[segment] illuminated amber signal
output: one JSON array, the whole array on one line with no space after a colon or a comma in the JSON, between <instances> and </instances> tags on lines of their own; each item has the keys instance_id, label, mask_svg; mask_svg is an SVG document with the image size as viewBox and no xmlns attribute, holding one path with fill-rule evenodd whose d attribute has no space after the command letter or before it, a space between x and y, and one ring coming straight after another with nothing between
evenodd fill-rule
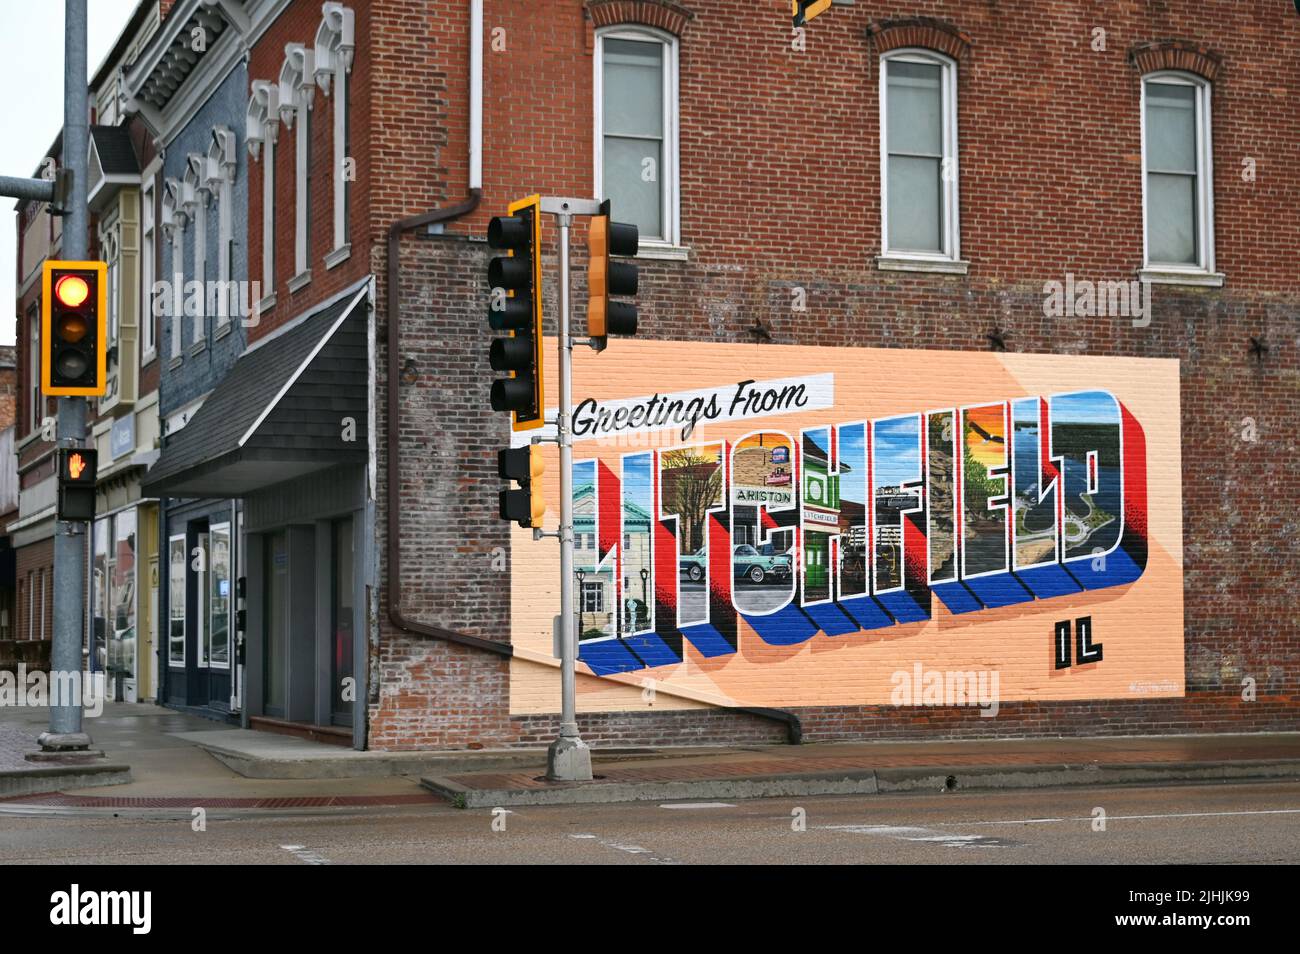
<instances>
[{"instance_id":1,"label":"illuminated amber signal","mask_svg":"<svg viewBox=\"0 0 1300 954\"><path fill-rule=\"evenodd\" d=\"M73 453L69 458L68 467L69 477L74 480L78 480L87 467L86 462L83 456L79 453Z\"/></svg>"},{"instance_id":2,"label":"illuminated amber signal","mask_svg":"<svg viewBox=\"0 0 1300 954\"><path fill-rule=\"evenodd\" d=\"M89 283L79 275L63 275L57 281L55 288L55 294L60 303L66 306L74 308L80 307L90 295Z\"/></svg>"},{"instance_id":3,"label":"illuminated amber signal","mask_svg":"<svg viewBox=\"0 0 1300 954\"><path fill-rule=\"evenodd\" d=\"M792 0L792 7L793 25L797 27L829 9L832 4L832 0Z\"/></svg>"},{"instance_id":4,"label":"illuminated amber signal","mask_svg":"<svg viewBox=\"0 0 1300 954\"><path fill-rule=\"evenodd\" d=\"M43 265L41 348L41 384L43 393L53 396L103 396L106 392L107 332L107 298L106 263L99 261L64 261L50 260Z\"/></svg>"}]
</instances>

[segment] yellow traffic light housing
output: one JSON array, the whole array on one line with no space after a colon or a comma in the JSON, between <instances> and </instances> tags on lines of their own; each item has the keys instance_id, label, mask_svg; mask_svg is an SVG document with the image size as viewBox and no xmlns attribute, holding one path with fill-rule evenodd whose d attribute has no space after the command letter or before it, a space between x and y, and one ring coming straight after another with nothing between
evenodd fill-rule
<instances>
[{"instance_id":1,"label":"yellow traffic light housing","mask_svg":"<svg viewBox=\"0 0 1300 954\"><path fill-rule=\"evenodd\" d=\"M639 249L639 231L636 225L612 222L610 218L610 204L607 199L601 206L600 214L592 216L588 229L588 291L587 332L599 351L603 349L607 335L635 335L637 331L637 310L635 304L609 300L612 295L631 296L638 292L639 270L634 264L613 260L612 255L635 256Z\"/></svg>"},{"instance_id":2,"label":"yellow traffic light housing","mask_svg":"<svg viewBox=\"0 0 1300 954\"><path fill-rule=\"evenodd\" d=\"M832 4L832 0L792 0L792 9L793 25L797 27L829 9Z\"/></svg>"},{"instance_id":3,"label":"yellow traffic light housing","mask_svg":"<svg viewBox=\"0 0 1300 954\"><path fill-rule=\"evenodd\" d=\"M519 483L520 490L501 490L499 498L499 515L501 519L517 522L521 527L541 527L547 507L542 492L540 480L544 473L544 465L540 445L531 445L526 447L505 449L498 452L498 474L501 479Z\"/></svg>"},{"instance_id":4,"label":"yellow traffic light housing","mask_svg":"<svg viewBox=\"0 0 1300 954\"><path fill-rule=\"evenodd\" d=\"M45 261L42 275L41 378L42 393L53 396L103 396L106 392L107 316L107 296L106 263L99 261Z\"/></svg>"},{"instance_id":5,"label":"yellow traffic light housing","mask_svg":"<svg viewBox=\"0 0 1300 954\"><path fill-rule=\"evenodd\" d=\"M494 371L509 371L509 378L494 380L491 386L491 407L495 410L512 413L512 430L521 431L543 427L544 421L541 254L541 195L534 195L509 204L507 216L493 218L489 224L488 240L491 247L506 250L508 255L491 259L488 274L492 297L489 313L489 324L494 330L509 332L510 337L493 339L489 353L490 365Z\"/></svg>"}]
</instances>

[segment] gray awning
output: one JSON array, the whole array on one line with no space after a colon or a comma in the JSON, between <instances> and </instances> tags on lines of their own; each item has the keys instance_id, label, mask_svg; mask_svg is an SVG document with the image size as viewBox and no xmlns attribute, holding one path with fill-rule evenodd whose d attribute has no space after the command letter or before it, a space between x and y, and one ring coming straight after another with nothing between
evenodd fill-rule
<instances>
[{"instance_id":1,"label":"gray awning","mask_svg":"<svg viewBox=\"0 0 1300 954\"><path fill-rule=\"evenodd\" d=\"M238 498L281 482L341 464L365 463L368 451L367 419L368 377L367 287L362 288L245 352L182 429L166 439L159 459L142 480L142 491L150 496Z\"/></svg>"}]
</instances>

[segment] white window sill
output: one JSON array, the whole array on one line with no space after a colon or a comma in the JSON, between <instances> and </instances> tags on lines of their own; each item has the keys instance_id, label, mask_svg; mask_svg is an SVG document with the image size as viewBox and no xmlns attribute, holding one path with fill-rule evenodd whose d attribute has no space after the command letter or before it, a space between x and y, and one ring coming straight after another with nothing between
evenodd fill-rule
<instances>
[{"instance_id":1,"label":"white window sill","mask_svg":"<svg viewBox=\"0 0 1300 954\"><path fill-rule=\"evenodd\" d=\"M1185 271L1155 267L1146 267L1138 270L1139 279L1153 284L1219 288L1224 286L1226 279L1225 273L1196 271Z\"/></svg>"},{"instance_id":2,"label":"white window sill","mask_svg":"<svg viewBox=\"0 0 1300 954\"><path fill-rule=\"evenodd\" d=\"M219 340L230 334L232 327L232 322L228 317L224 320L220 320L214 332L213 337L214 341Z\"/></svg>"},{"instance_id":3,"label":"white window sill","mask_svg":"<svg viewBox=\"0 0 1300 954\"><path fill-rule=\"evenodd\" d=\"M156 350L148 350L143 353L141 357L140 364L141 368L147 367L151 363L157 358Z\"/></svg>"},{"instance_id":4,"label":"white window sill","mask_svg":"<svg viewBox=\"0 0 1300 954\"><path fill-rule=\"evenodd\" d=\"M287 283L287 287L290 293L295 293L310 283L312 275L310 268L292 277Z\"/></svg>"},{"instance_id":5,"label":"white window sill","mask_svg":"<svg viewBox=\"0 0 1300 954\"><path fill-rule=\"evenodd\" d=\"M183 362L183 355L175 355L168 361L168 370L173 370L182 366Z\"/></svg>"},{"instance_id":6,"label":"white window sill","mask_svg":"<svg viewBox=\"0 0 1300 954\"><path fill-rule=\"evenodd\" d=\"M328 253L324 258L324 263L327 270L332 269L350 258L351 247L350 244L345 244Z\"/></svg>"},{"instance_id":7,"label":"white window sill","mask_svg":"<svg viewBox=\"0 0 1300 954\"><path fill-rule=\"evenodd\" d=\"M277 303L277 295L273 292L262 298L257 302L255 310L255 316L270 311Z\"/></svg>"},{"instance_id":8,"label":"white window sill","mask_svg":"<svg viewBox=\"0 0 1300 954\"><path fill-rule=\"evenodd\" d=\"M881 255L876 258L877 269L884 271L902 271L962 275L967 275L969 268L969 261L913 258L900 256Z\"/></svg>"},{"instance_id":9,"label":"white window sill","mask_svg":"<svg viewBox=\"0 0 1300 954\"><path fill-rule=\"evenodd\" d=\"M641 244L638 250L636 258L653 260L674 261L687 261L691 251L691 247L659 244Z\"/></svg>"}]
</instances>

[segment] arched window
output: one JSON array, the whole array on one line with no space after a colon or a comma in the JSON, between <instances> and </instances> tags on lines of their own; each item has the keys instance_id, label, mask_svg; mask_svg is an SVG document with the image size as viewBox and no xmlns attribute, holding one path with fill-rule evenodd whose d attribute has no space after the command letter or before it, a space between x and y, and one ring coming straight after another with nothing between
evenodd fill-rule
<instances>
[{"instance_id":1,"label":"arched window","mask_svg":"<svg viewBox=\"0 0 1300 954\"><path fill-rule=\"evenodd\" d=\"M611 201L614 219L638 225L642 247L680 247L678 149L678 40L666 32L633 25L614 25L597 31L594 60L595 172L596 195Z\"/></svg>"},{"instance_id":2,"label":"arched window","mask_svg":"<svg viewBox=\"0 0 1300 954\"><path fill-rule=\"evenodd\" d=\"M882 259L943 263L960 261L956 79L957 62L946 56L926 49L903 48L880 57L880 112Z\"/></svg>"},{"instance_id":3,"label":"arched window","mask_svg":"<svg viewBox=\"0 0 1300 954\"><path fill-rule=\"evenodd\" d=\"M1161 71L1144 75L1142 82L1141 109L1143 178L1144 264L1147 269L1177 275L1211 275L1214 271L1212 156L1210 128L1210 82L1189 72Z\"/></svg>"}]
</instances>

